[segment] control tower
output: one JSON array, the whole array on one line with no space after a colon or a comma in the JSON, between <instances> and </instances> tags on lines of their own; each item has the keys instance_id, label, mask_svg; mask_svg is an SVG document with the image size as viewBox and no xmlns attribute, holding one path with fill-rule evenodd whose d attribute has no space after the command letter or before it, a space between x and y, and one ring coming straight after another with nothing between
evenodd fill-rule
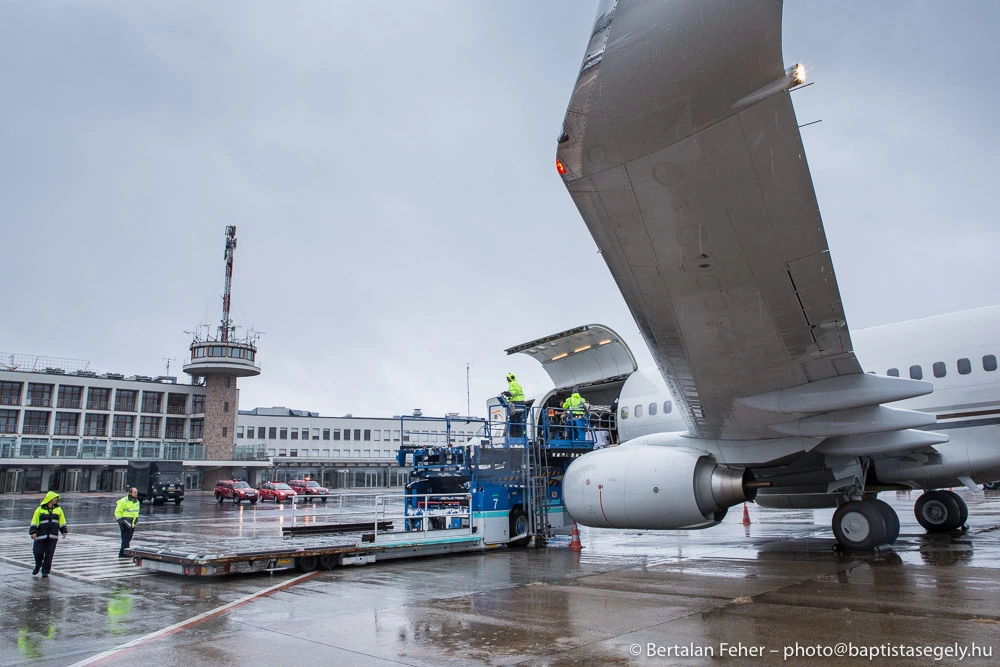
<instances>
[{"instance_id":1,"label":"control tower","mask_svg":"<svg viewBox=\"0 0 1000 667\"><path fill-rule=\"evenodd\" d=\"M235 338L235 328L230 317L230 301L234 254L237 243L235 226L226 226L225 260L226 264L222 319L215 338L207 334L203 337L196 333L190 348L190 359L183 367L184 372L195 378L204 378L206 389L203 435L207 459L229 461L234 459L236 422L239 406L238 378L260 375L260 368L257 363L256 335L252 334L242 339Z\"/></svg>"}]
</instances>

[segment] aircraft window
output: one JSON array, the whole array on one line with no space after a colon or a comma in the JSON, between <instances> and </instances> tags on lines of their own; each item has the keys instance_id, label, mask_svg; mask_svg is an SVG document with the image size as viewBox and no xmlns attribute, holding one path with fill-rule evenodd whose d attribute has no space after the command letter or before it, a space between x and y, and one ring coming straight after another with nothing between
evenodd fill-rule
<instances>
[{"instance_id":1,"label":"aircraft window","mask_svg":"<svg viewBox=\"0 0 1000 667\"><path fill-rule=\"evenodd\" d=\"M922 369L920 365L914 365L909 368L909 372L910 378L918 380L922 379Z\"/></svg>"},{"instance_id":2,"label":"aircraft window","mask_svg":"<svg viewBox=\"0 0 1000 667\"><path fill-rule=\"evenodd\" d=\"M629 412L627 407L622 407L621 410L621 419L627 419L629 415Z\"/></svg>"},{"instance_id":3,"label":"aircraft window","mask_svg":"<svg viewBox=\"0 0 1000 667\"><path fill-rule=\"evenodd\" d=\"M664 401L663 407L663 411L666 415L672 412L672 402L668 400L669 401Z\"/></svg>"},{"instance_id":4,"label":"aircraft window","mask_svg":"<svg viewBox=\"0 0 1000 667\"><path fill-rule=\"evenodd\" d=\"M946 376L946 366L944 362L935 362L932 367L934 376L937 378L941 378Z\"/></svg>"},{"instance_id":5,"label":"aircraft window","mask_svg":"<svg viewBox=\"0 0 1000 667\"><path fill-rule=\"evenodd\" d=\"M654 401L654 403L650 403L648 407L649 415L652 416L656 415L657 411L657 405Z\"/></svg>"},{"instance_id":6,"label":"aircraft window","mask_svg":"<svg viewBox=\"0 0 1000 667\"><path fill-rule=\"evenodd\" d=\"M983 367L985 371L997 371L997 360L995 355L989 354L991 355L985 355L982 359Z\"/></svg>"},{"instance_id":7,"label":"aircraft window","mask_svg":"<svg viewBox=\"0 0 1000 667\"><path fill-rule=\"evenodd\" d=\"M962 358L957 361L957 367L959 374L965 375L971 373L971 361L967 358Z\"/></svg>"},{"instance_id":8,"label":"aircraft window","mask_svg":"<svg viewBox=\"0 0 1000 667\"><path fill-rule=\"evenodd\" d=\"M636 405L634 409L634 416L637 418L642 417L643 410L642 409L642 405L640 404L641 405Z\"/></svg>"},{"instance_id":9,"label":"aircraft window","mask_svg":"<svg viewBox=\"0 0 1000 667\"><path fill-rule=\"evenodd\" d=\"M896 368L891 368L886 371L887 376L898 377L899 377L899 370Z\"/></svg>"}]
</instances>

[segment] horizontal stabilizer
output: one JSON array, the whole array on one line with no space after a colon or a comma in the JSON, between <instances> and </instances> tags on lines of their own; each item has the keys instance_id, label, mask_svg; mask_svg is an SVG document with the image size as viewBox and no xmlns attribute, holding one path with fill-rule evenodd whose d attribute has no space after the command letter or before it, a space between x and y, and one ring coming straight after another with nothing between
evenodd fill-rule
<instances>
[{"instance_id":1,"label":"horizontal stabilizer","mask_svg":"<svg viewBox=\"0 0 1000 667\"><path fill-rule=\"evenodd\" d=\"M934 386L929 382L893 377L868 374L853 374L833 377L785 389L738 398L737 402L752 408L769 412L790 414L799 413L822 413L875 405L902 400L931 393Z\"/></svg>"},{"instance_id":2,"label":"horizontal stabilizer","mask_svg":"<svg viewBox=\"0 0 1000 667\"><path fill-rule=\"evenodd\" d=\"M916 449L927 446L948 442L950 438L944 434L911 429L907 430L879 433L870 433L829 438L820 444L815 451L831 455L845 455L852 456L885 454Z\"/></svg>"},{"instance_id":3,"label":"horizontal stabilizer","mask_svg":"<svg viewBox=\"0 0 1000 667\"><path fill-rule=\"evenodd\" d=\"M827 437L894 431L932 425L937 422L935 415L922 412L880 406L863 407L824 414L773 424L770 428L779 433L790 436Z\"/></svg>"}]
</instances>

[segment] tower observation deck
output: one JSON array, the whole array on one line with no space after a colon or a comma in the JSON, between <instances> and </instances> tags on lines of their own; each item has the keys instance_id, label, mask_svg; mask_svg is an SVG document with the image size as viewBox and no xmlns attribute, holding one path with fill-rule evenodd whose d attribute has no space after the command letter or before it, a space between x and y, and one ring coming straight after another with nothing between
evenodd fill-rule
<instances>
[{"instance_id":1,"label":"tower observation deck","mask_svg":"<svg viewBox=\"0 0 1000 667\"><path fill-rule=\"evenodd\" d=\"M238 412L239 391L236 385L237 378L257 376L261 371L257 361L256 335L252 333L241 339L235 338L235 328L230 317L230 302L234 255L236 244L236 226L227 226L225 253L226 267L222 317L217 336L195 334L190 347L190 357L183 367L184 372L195 378L204 378L206 388L204 430L204 441L207 459L231 461L234 457L236 419ZM225 476L225 471L220 470L220 475Z\"/></svg>"}]
</instances>

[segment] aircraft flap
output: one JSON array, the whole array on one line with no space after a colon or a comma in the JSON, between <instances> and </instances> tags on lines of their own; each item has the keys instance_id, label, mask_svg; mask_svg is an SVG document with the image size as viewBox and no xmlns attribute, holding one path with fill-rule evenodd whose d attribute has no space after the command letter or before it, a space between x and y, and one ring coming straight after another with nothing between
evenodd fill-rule
<instances>
[{"instance_id":1,"label":"aircraft flap","mask_svg":"<svg viewBox=\"0 0 1000 667\"><path fill-rule=\"evenodd\" d=\"M539 361L557 388L593 383L612 378L628 376L637 370L635 359L628 347L618 334L603 325L589 324L509 348L507 354L523 353Z\"/></svg>"}]
</instances>

